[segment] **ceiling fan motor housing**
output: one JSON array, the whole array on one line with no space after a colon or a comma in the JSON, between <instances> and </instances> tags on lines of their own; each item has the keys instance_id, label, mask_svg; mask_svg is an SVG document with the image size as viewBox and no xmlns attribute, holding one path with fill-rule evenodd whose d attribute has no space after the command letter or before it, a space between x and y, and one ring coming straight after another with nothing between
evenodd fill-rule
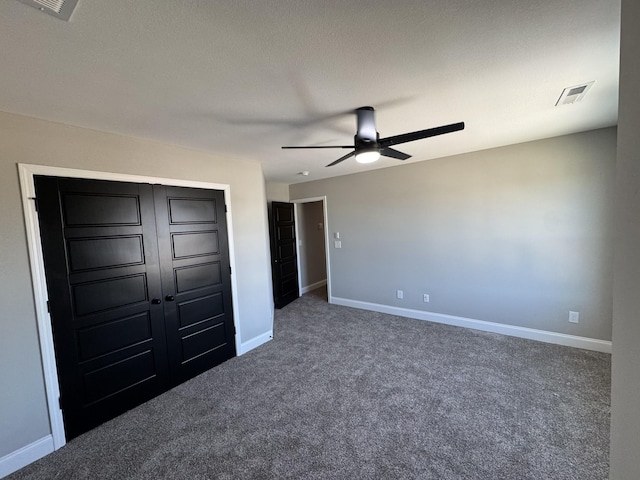
<instances>
[{"instance_id":1,"label":"ceiling fan motor housing","mask_svg":"<svg viewBox=\"0 0 640 480\"><path fill-rule=\"evenodd\" d=\"M375 151L373 150L380 151L380 146L377 141L380 135L375 140L363 139L356 136L354 138L354 142L355 150L360 151Z\"/></svg>"}]
</instances>

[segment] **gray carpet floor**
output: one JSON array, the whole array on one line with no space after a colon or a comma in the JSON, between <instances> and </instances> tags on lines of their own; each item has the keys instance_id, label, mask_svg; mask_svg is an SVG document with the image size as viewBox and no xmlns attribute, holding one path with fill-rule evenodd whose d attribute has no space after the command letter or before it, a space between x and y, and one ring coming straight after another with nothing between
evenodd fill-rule
<instances>
[{"instance_id":1,"label":"gray carpet floor","mask_svg":"<svg viewBox=\"0 0 640 480\"><path fill-rule=\"evenodd\" d=\"M65 447L14 474L8 479L285 479L559 479L603 480L608 477L610 386L610 355L331 305L316 291L275 312L274 340L227 362L68 443Z\"/></svg>"}]
</instances>

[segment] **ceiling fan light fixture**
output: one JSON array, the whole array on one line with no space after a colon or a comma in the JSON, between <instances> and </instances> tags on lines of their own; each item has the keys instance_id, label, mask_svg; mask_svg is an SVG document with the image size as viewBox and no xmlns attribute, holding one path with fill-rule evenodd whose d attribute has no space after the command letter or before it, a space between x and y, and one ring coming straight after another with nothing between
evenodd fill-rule
<instances>
[{"instance_id":1,"label":"ceiling fan light fixture","mask_svg":"<svg viewBox=\"0 0 640 480\"><path fill-rule=\"evenodd\" d=\"M380 158L380 153L377 149L375 150L367 150L359 152L355 154L355 158L357 162L364 164L372 163L376 161Z\"/></svg>"}]
</instances>

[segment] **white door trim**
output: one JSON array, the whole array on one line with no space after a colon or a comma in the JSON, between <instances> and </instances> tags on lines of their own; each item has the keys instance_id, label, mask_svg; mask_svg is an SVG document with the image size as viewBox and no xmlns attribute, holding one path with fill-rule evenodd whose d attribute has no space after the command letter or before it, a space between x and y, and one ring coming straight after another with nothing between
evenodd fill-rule
<instances>
[{"instance_id":1,"label":"white door trim","mask_svg":"<svg viewBox=\"0 0 640 480\"><path fill-rule=\"evenodd\" d=\"M231 280L233 316L237 334L235 338L236 352L241 352L242 340L237 315L239 311L238 307L235 254L234 247L230 185L204 182L84 170L28 164L18 164L21 192L34 297L36 314L50 423L52 432L54 449L60 449L66 442L62 413L58 400L60 394L50 317L47 311L47 292L43 257L41 245L38 218L35 206L35 191L34 176L39 175L154 184L218 190L223 190L227 207L226 213L230 263L232 270Z\"/></svg>"},{"instance_id":2,"label":"white door trim","mask_svg":"<svg viewBox=\"0 0 640 480\"><path fill-rule=\"evenodd\" d=\"M295 226L296 244L297 266L298 274L299 294L302 295L302 289L300 273L300 251L298 239L299 239L298 204L316 202L321 201L323 205L325 244L326 280L328 303L332 303L331 288L330 259L329 236L328 217L327 200L326 196L321 196L319 197L314 197L299 199L297 199L290 202L294 204L294 214Z\"/></svg>"}]
</instances>

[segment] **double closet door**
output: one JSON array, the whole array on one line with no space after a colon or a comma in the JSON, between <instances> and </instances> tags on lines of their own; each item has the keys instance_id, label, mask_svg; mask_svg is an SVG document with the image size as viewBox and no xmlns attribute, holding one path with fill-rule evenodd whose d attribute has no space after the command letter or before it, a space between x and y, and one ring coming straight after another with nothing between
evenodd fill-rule
<instances>
[{"instance_id":1,"label":"double closet door","mask_svg":"<svg viewBox=\"0 0 640 480\"><path fill-rule=\"evenodd\" d=\"M61 394L60 401L68 440L198 374L234 356L235 350L230 271L224 197L222 191L143 184L37 176L35 180L37 203L55 351Z\"/></svg>"}]
</instances>

